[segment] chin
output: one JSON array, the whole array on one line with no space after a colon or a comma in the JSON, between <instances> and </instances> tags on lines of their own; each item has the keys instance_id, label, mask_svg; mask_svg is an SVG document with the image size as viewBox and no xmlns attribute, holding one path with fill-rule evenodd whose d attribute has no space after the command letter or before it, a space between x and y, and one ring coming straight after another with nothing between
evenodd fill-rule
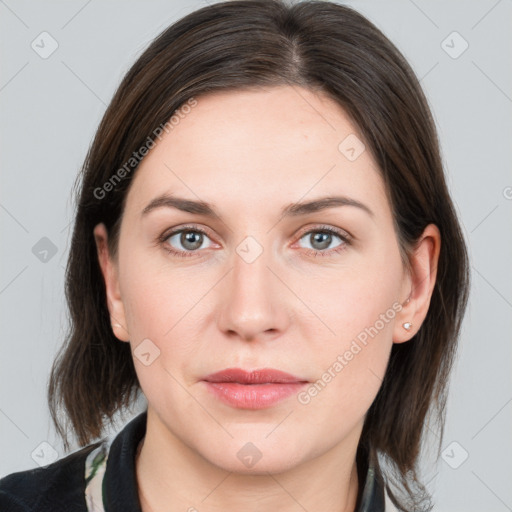
<instances>
[{"instance_id":1,"label":"chin","mask_svg":"<svg viewBox=\"0 0 512 512\"><path fill-rule=\"evenodd\" d=\"M246 441L232 440L229 446L217 446L220 450L213 453L203 453L204 457L216 466L226 471L248 475L266 475L270 473L276 474L288 471L299 465L304 458L304 454L299 451L294 443L289 443L286 447L281 443L270 443L269 440L263 441Z\"/></svg>"}]
</instances>

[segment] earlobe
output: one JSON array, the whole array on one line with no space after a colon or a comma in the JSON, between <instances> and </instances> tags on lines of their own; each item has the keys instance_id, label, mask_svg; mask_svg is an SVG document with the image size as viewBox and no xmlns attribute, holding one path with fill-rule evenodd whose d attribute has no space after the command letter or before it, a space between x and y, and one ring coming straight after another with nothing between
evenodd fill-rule
<instances>
[{"instance_id":1,"label":"earlobe","mask_svg":"<svg viewBox=\"0 0 512 512\"><path fill-rule=\"evenodd\" d=\"M407 299L402 305L402 309L395 325L393 343L402 343L410 340L419 330L427 315L436 280L441 242L441 237L438 227L430 223L425 229L420 237L410 258L410 271L409 278L410 294Z\"/></svg>"},{"instance_id":2,"label":"earlobe","mask_svg":"<svg viewBox=\"0 0 512 512\"><path fill-rule=\"evenodd\" d=\"M120 292L117 266L110 256L108 246L108 234L104 223L97 224L93 231L98 256L98 260L105 284L107 306L109 311L113 333L121 341L128 342L130 338L126 323L125 311Z\"/></svg>"},{"instance_id":3,"label":"earlobe","mask_svg":"<svg viewBox=\"0 0 512 512\"><path fill-rule=\"evenodd\" d=\"M400 312L396 318L396 322L394 327L393 340L394 343L402 343L411 339L416 331L413 324L410 319L414 316L411 303L413 293L412 290L412 280L408 279L405 285L407 289L411 290L407 294L407 298L401 304Z\"/></svg>"}]
</instances>

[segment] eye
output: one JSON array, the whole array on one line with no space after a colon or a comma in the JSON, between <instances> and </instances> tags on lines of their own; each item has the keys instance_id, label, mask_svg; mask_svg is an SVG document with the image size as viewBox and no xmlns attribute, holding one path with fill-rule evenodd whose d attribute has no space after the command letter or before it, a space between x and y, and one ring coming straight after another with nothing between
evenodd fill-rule
<instances>
[{"instance_id":1,"label":"eye","mask_svg":"<svg viewBox=\"0 0 512 512\"><path fill-rule=\"evenodd\" d=\"M174 256L183 257L190 257L200 253L200 249L212 248L211 245L203 245L210 239L207 233L203 230L194 226L184 226L179 229L168 232L159 237L159 241L166 251ZM345 250L347 245L351 244L350 237L346 232L327 226L322 226L315 229L303 233L299 239L310 243L310 247L305 247L307 254L313 256L328 256ZM333 246L331 245L336 238L340 241L338 244Z\"/></svg>"},{"instance_id":2,"label":"eye","mask_svg":"<svg viewBox=\"0 0 512 512\"><path fill-rule=\"evenodd\" d=\"M205 249L211 246L203 246L204 242L209 239L206 232L196 227L184 227L182 228L163 235L160 240L165 249L170 253L177 256L184 256L182 257L192 256L201 249Z\"/></svg>"},{"instance_id":3,"label":"eye","mask_svg":"<svg viewBox=\"0 0 512 512\"><path fill-rule=\"evenodd\" d=\"M310 243L310 247L306 247L308 254L315 256L324 256L339 252L346 249L346 245L350 244L350 238L348 234L328 226L323 226L323 227L308 231L301 236L300 240L305 240ZM336 245L332 246L333 240L336 238L341 241Z\"/></svg>"}]
</instances>

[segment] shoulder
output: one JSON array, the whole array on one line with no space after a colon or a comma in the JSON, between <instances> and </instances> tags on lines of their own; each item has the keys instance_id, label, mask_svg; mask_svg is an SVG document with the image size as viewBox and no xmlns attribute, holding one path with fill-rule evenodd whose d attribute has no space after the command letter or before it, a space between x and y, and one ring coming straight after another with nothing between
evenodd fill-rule
<instances>
[{"instance_id":1,"label":"shoulder","mask_svg":"<svg viewBox=\"0 0 512 512\"><path fill-rule=\"evenodd\" d=\"M88 512L88 510L137 510L138 499L134 461L137 444L145 433L146 423L146 411L128 423L116 436L108 436L95 443L88 445L45 467L22 471L10 474L0 480L0 512Z\"/></svg>"},{"instance_id":2,"label":"shoulder","mask_svg":"<svg viewBox=\"0 0 512 512\"><path fill-rule=\"evenodd\" d=\"M84 498L85 484L84 471L86 458L92 450L102 443L101 441L82 448L55 462L44 467L11 473L0 480L0 511L5 512L54 512L60 510L72 510L76 512L86 512L87 510Z\"/></svg>"}]
</instances>

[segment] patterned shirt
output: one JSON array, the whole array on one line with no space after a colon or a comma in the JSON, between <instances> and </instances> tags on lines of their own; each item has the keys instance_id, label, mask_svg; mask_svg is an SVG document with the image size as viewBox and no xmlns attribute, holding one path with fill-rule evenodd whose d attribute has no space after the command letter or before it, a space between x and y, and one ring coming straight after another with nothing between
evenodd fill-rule
<instances>
[{"instance_id":1,"label":"patterned shirt","mask_svg":"<svg viewBox=\"0 0 512 512\"><path fill-rule=\"evenodd\" d=\"M130 421L118 434L83 448L45 467L13 473L0 480L0 512L141 512L137 489L135 466L135 457L138 444L145 434L146 428L147 410ZM391 502L384 486L382 477L372 464L369 464L359 506L357 512L399 512Z\"/></svg>"}]
</instances>

